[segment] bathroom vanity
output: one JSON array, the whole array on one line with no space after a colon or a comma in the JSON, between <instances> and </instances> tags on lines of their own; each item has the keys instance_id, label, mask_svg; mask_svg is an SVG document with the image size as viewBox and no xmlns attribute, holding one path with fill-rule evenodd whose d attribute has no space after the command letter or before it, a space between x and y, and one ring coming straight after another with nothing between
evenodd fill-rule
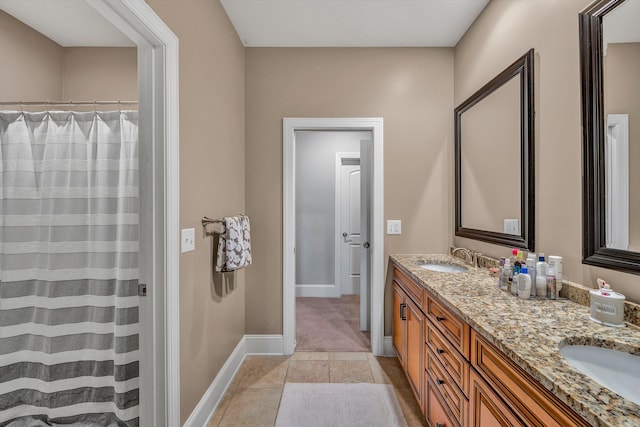
<instances>
[{"instance_id":1,"label":"bathroom vanity","mask_svg":"<svg viewBox=\"0 0 640 427\"><path fill-rule=\"evenodd\" d=\"M560 348L574 343L613 348L640 355L640 329L634 327L612 328L599 325L589 320L589 308L568 300L522 300L497 289L495 278L490 277L487 270L468 266L455 273L435 271L421 267L425 263L465 266L460 259L446 255L392 255L390 259L393 276L393 346L429 425L433 427L496 426L636 426L640 425L640 406L601 386L572 367L561 355Z\"/></svg>"}]
</instances>

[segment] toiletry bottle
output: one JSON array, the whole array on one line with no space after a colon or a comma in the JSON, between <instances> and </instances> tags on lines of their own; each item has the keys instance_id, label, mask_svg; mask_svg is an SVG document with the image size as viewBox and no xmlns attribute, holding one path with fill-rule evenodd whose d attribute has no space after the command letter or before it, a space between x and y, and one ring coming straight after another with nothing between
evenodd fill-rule
<instances>
[{"instance_id":1,"label":"toiletry bottle","mask_svg":"<svg viewBox=\"0 0 640 427\"><path fill-rule=\"evenodd\" d=\"M505 291L509 290L512 280L512 271L509 259L506 259L505 262L502 273L500 283L500 289Z\"/></svg>"},{"instance_id":2,"label":"toiletry bottle","mask_svg":"<svg viewBox=\"0 0 640 427\"><path fill-rule=\"evenodd\" d=\"M505 257L500 257L499 264L498 284L498 288L501 289L502 289L501 285L502 281L503 273L505 262Z\"/></svg>"},{"instance_id":3,"label":"toiletry bottle","mask_svg":"<svg viewBox=\"0 0 640 427\"><path fill-rule=\"evenodd\" d=\"M539 260L536 266L536 279L535 284L536 292L536 296L540 298L546 298L546 277L547 273L548 265L545 261L544 253L539 253Z\"/></svg>"},{"instance_id":4,"label":"toiletry bottle","mask_svg":"<svg viewBox=\"0 0 640 427\"><path fill-rule=\"evenodd\" d=\"M529 253L526 262L528 273L531 279L531 292L530 296L535 298L536 294L536 289L535 285L536 281L536 253Z\"/></svg>"},{"instance_id":5,"label":"toiletry bottle","mask_svg":"<svg viewBox=\"0 0 640 427\"><path fill-rule=\"evenodd\" d=\"M515 267L513 270L512 285L510 289L512 295L517 296L518 294L518 279L521 269L516 270Z\"/></svg>"},{"instance_id":6,"label":"toiletry bottle","mask_svg":"<svg viewBox=\"0 0 640 427\"><path fill-rule=\"evenodd\" d=\"M553 266L549 266L546 277L546 293L547 299L556 300L557 296L556 279L555 270Z\"/></svg>"},{"instance_id":7,"label":"toiletry bottle","mask_svg":"<svg viewBox=\"0 0 640 427\"><path fill-rule=\"evenodd\" d=\"M562 262L563 258L560 256L556 256L552 255L548 257L550 267L553 266L556 274L556 292L559 297L559 293L562 288L562 270L563 272Z\"/></svg>"},{"instance_id":8,"label":"toiletry bottle","mask_svg":"<svg viewBox=\"0 0 640 427\"><path fill-rule=\"evenodd\" d=\"M517 259L518 248L513 248L512 251L512 255L513 256L509 257L510 263L512 270L514 269L515 263Z\"/></svg>"},{"instance_id":9,"label":"toiletry bottle","mask_svg":"<svg viewBox=\"0 0 640 427\"><path fill-rule=\"evenodd\" d=\"M519 275L518 276L518 297L522 299L529 299L531 295L531 278L528 272L528 266L523 266Z\"/></svg>"},{"instance_id":10,"label":"toiletry bottle","mask_svg":"<svg viewBox=\"0 0 640 427\"><path fill-rule=\"evenodd\" d=\"M525 265L524 257L522 251L517 251L517 254L515 263L513 268L514 270L514 274L517 272L519 275L522 266Z\"/></svg>"}]
</instances>

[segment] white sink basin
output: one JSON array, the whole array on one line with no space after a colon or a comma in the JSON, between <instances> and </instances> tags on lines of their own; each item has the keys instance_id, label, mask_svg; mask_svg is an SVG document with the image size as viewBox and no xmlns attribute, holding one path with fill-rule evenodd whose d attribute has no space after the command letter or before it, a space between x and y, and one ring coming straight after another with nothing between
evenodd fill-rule
<instances>
[{"instance_id":1,"label":"white sink basin","mask_svg":"<svg viewBox=\"0 0 640 427\"><path fill-rule=\"evenodd\" d=\"M418 266L425 269L433 271L451 273L459 273L468 271L466 267L459 265L455 264L435 263L430 263L426 262L424 263L419 263Z\"/></svg>"},{"instance_id":2,"label":"white sink basin","mask_svg":"<svg viewBox=\"0 0 640 427\"><path fill-rule=\"evenodd\" d=\"M640 405L640 390L638 386L640 382L640 357L624 352L599 347L580 345L571 345L560 348L560 352L569 363L579 371L593 380L623 397Z\"/></svg>"}]
</instances>

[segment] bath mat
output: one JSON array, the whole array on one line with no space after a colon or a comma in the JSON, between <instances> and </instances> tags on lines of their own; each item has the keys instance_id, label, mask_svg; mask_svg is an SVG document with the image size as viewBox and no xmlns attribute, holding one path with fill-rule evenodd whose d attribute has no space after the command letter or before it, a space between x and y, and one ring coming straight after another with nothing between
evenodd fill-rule
<instances>
[{"instance_id":1,"label":"bath mat","mask_svg":"<svg viewBox=\"0 0 640 427\"><path fill-rule=\"evenodd\" d=\"M393 386L385 384L363 384L321 383L317 384L301 383L286 383L284 388L276 421L276 427L299 427L303 426L326 427L357 426L378 427L406 427L407 425L394 391Z\"/></svg>"}]
</instances>

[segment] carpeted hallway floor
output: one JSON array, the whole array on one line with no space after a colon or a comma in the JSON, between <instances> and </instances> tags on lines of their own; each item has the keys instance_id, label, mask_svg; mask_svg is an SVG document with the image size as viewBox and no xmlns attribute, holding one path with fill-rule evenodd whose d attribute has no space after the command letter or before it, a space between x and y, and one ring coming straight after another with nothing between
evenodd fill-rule
<instances>
[{"instance_id":1,"label":"carpeted hallway floor","mask_svg":"<svg viewBox=\"0 0 640 427\"><path fill-rule=\"evenodd\" d=\"M348 351L355 352L370 351L370 333L360 331L360 308L359 295L346 295L339 298L322 298L300 297L296 298L296 351Z\"/></svg>"}]
</instances>

